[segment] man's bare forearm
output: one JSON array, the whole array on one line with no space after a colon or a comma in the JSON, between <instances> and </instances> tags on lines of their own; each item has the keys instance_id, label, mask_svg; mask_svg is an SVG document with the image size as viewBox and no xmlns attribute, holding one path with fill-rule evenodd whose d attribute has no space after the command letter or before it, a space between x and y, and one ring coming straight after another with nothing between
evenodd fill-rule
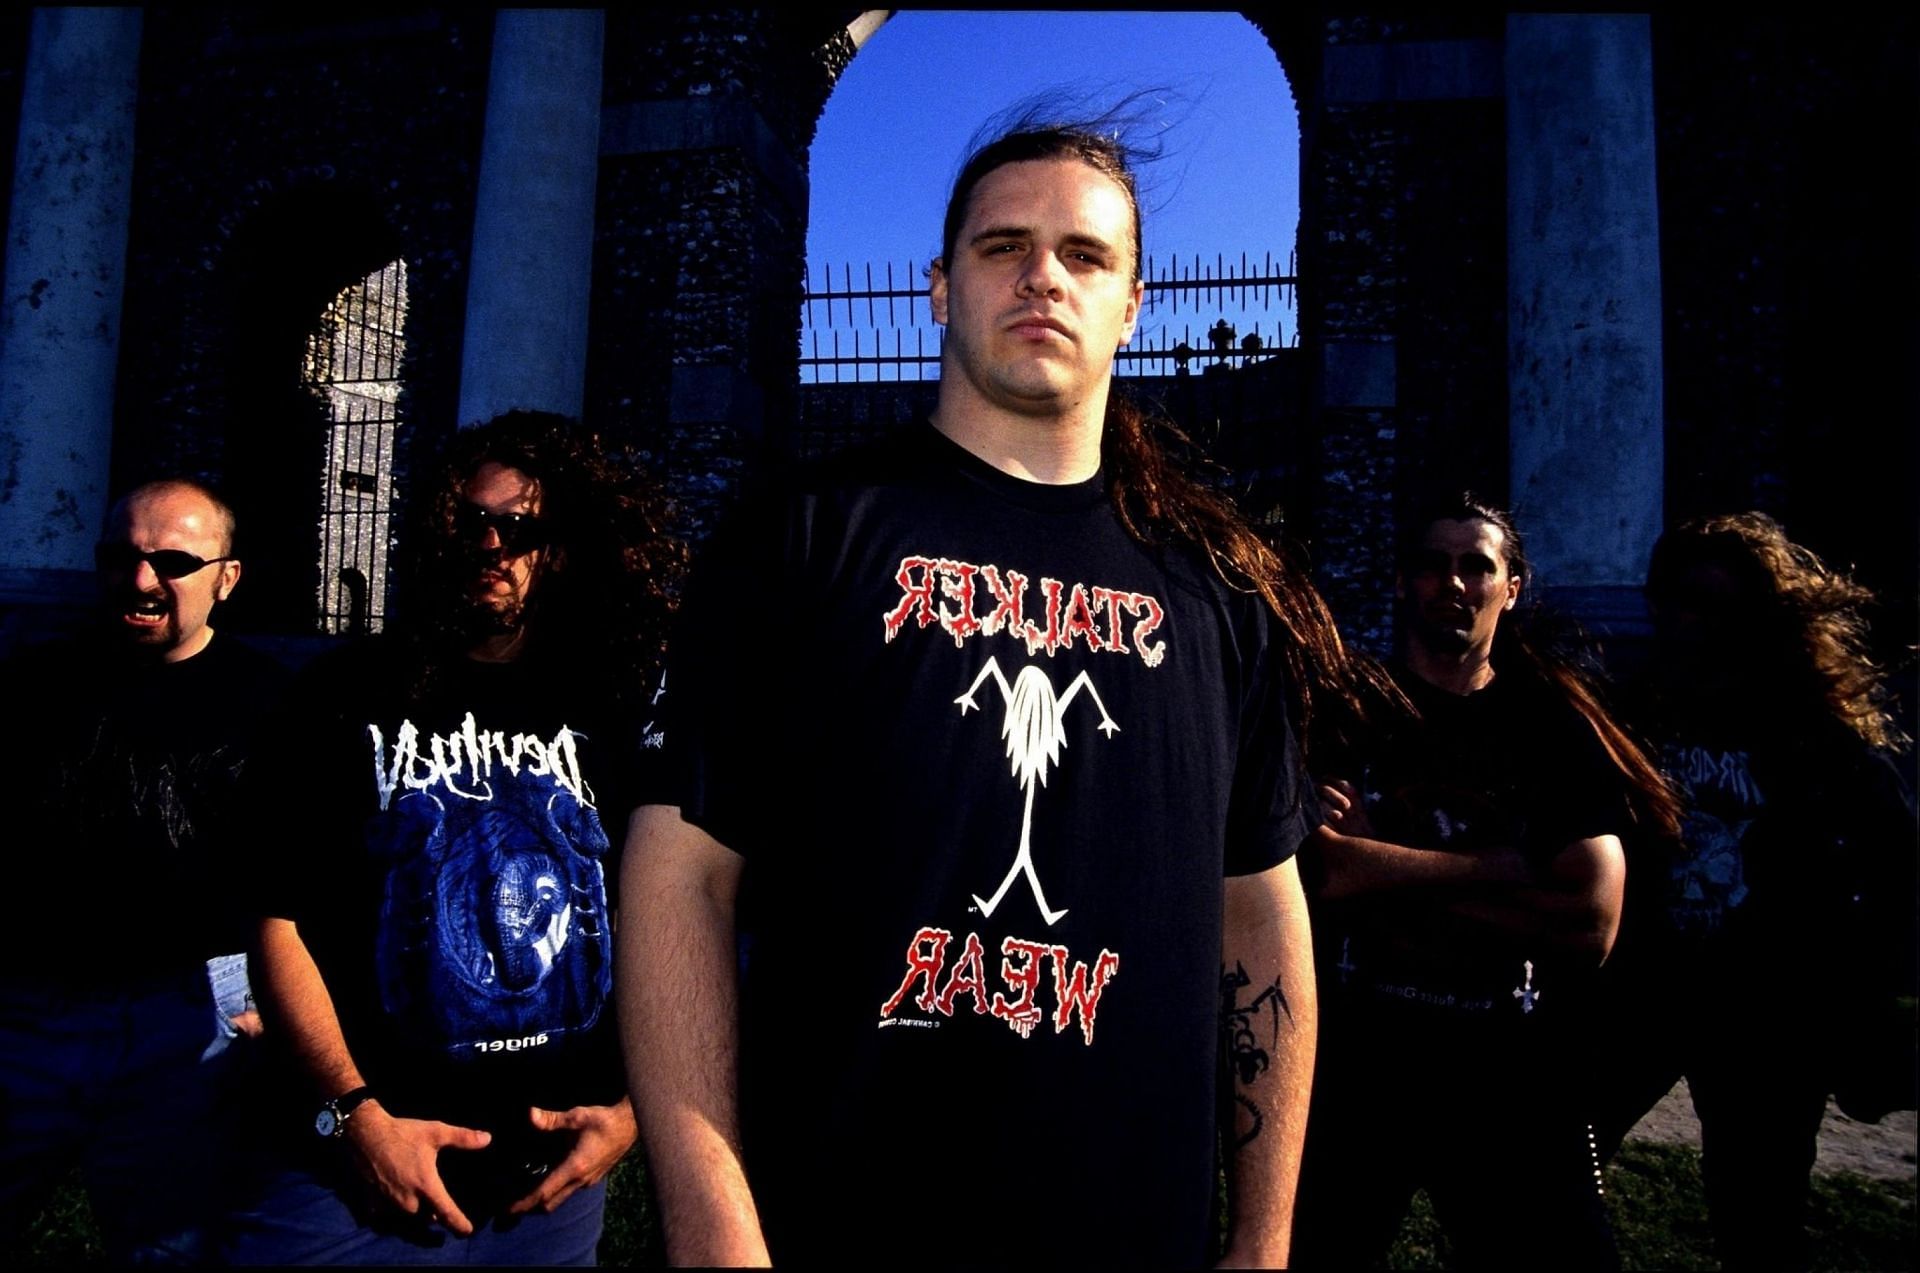
<instances>
[{"instance_id":1,"label":"man's bare forearm","mask_svg":"<svg viewBox=\"0 0 1920 1273\"><path fill-rule=\"evenodd\" d=\"M1515 850L1496 850L1466 853L1410 847L1363 836L1345 835L1323 826L1315 832L1310 849L1321 857L1324 879L1320 894L1328 900L1405 889L1481 884L1512 884L1524 882L1530 877L1525 862Z\"/></svg>"},{"instance_id":2,"label":"man's bare forearm","mask_svg":"<svg viewBox=\"0 0 1920 1273\"><path fill-rule=\"evenodd\" d=\"M260 1004L276 1034L283 1037L322 1098L331 1099L363 1085L363 1079L350 1054L331 995L294 923L273 918L262 922L258 937ZM474 1228L446 1190L437 1170L441 1150L479 1150L491 1141L489 1133L432 1121L396 1117L379 1103L377 1094L354 1112L342 1135L357 1157L357 1167L390 1206L408 1215L428 1211L455 1233L469 1235Z\"/></svg>"},{"instance_id":3,"label":"man's bare forearm","mask_svg":"<svg viewBox=\"0 0 1920 1273\"><path fill-rule=\"evenodd\" d=\"M1617 837L1603 836L1571 843L1528 883L1487 886L1450 900L1445 907L1452 914L1509 935L1538 940L1552 949L1599 964L1608 956L1618 930L1624 898L1625 860Z\"/></svg>"},{"instance_id":4,"label":"man's bare forearm","mask_svg":"<svg viewBox=\"0 0 1920 1273\"><path fill-rule=\"evenodd\" d=\"M741 1159L737 1111L737 963L733 909L742 864L736 856L666 806L647 806L633 814L622 871L623 920L617 945L617 986L629 1084L660 1203L668 1260L681 1265L765 1264L769 1260Z\"/></svg>"},{"instance_id":5,"label":"man's bare forearm","mask_svg":"<svg viewBox=\"0 0 1920 1273\"><path fill-rule=\"evenodd\" d=\"M1224 1265L1281 1268L1286 1262L1312 1080L1317 1019L1310 930L1296 862L1290 861L1265 873L1227 880L1223 949L1222 1003L1235 1118L1230 1132L1229 1191L1231 1222Z\"/></svg>"},{"instance_id":6,"label":"man's bare forearm","mask_svg":"<svg viewBox=\"0 0 1920 1273\"><path fill-rule=\"evenodd\" d=\"M272 1030L283 1038L322 1099L331 1099L363 1085L363 1079L348 1049L332 998L310 953L292 920L266 919L258 927L256 956L251 970L260 1007Z\"/></svg>"}]
</instances>

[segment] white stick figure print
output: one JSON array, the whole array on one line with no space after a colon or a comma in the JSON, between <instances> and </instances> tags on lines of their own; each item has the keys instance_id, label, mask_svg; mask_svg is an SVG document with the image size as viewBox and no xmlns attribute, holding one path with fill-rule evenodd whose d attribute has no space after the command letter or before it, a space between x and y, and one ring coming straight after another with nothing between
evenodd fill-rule
<instances>
[{"instance_id":1,"label":"white stick figure print","mask_svg":"<svg viewBox=\"0 0 1920 1273\"><path fill-rule=\"evenodd\" d=\"M1030 664L1019 671L1011 687L991 655L967 692L954 700L961 708L961 716L978 707L973 696L990 676L998 685L1007 709L1001 730L1013 775L1026 794L1019 847L1014 863L990 900L972 895L983 916L991 916L1016 878L1025 873L1045 922L1051 926L1068 911L1050 909L1033 866L1029 841L1036 785L1045 785L1048 767L1058 763L1060 749L1068 744L1061 721L1068 706L1083 687L1101 712L1100 730L1109 738L1120 728L1111 718L1085 670L1078 674L1063 694L1056 695L1051 682L1040 666Z\"/></svg>"}]
</instances>

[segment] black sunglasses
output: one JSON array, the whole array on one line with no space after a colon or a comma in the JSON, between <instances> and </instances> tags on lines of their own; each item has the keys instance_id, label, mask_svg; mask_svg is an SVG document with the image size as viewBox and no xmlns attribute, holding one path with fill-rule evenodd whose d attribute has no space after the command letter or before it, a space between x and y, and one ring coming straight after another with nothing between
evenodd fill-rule
<instances>
[{"instance_id":1,"label":"black sunglasses","mask_svg":"<svg viewBox=\"0 0 1920 1273\"><path fill-rule=\"evenodd\" d=\"M99 543L95 549L96 566L103 571L133 573L142 561L150 564L156 575L165 580L176 580L195 573L209 565L239 559L228 555L207 560L185 551L167 549L142 551L127 543Z\"/></svg>"},{"instance_id":2,"label":"black sunglasses","mask_svg":"<svg viewBox=\"0 0 1920 1273\"><path fill-rule=\"evenodd\" d=\"M471 541L482 540L489 528L498 536L501 551L505 556L516 557L548 546L547 525L532 513L495 513L473 503L463 503L456 512L456 531L461 539Z\"/></svg>"}]
</instances>

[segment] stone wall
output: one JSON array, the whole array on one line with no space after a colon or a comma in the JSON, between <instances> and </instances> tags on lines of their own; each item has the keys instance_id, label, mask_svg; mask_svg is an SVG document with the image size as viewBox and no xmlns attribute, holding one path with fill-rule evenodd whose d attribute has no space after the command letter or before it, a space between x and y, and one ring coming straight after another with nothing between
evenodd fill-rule
<instances>
[{"instance_id":1,"label":"stone wall","mask_svg":"<svg viewBox=\"0 0 1920 1273\"><path fill-rule=\"evenodd\" d=\"M1392 555L1397 506L1413 482L1443 478L1504 494L1505 438L1503 119L1499 98L1497 24L1482 16L1430 15L1416 19L1338 14L1321 18L1312 62L1288 67L1302 104L1301 330L1309 380L1313 438L1304 455L1306 505L1296 525L1309 542L1318 577L1350 638L1378 653L1390 647Z\"/></svg>"},{"instance_id":2,"label":"stone wall","mask_svg":"<svg viewBox=\"0 0 1920 1273\"><path fill-rule=\"evenodd\" d=\"M1911 173L1920 148L1920 44L1912 20L1865 24L1757 14L1726 23L1662 13L1654 26L1662 201L1670 521L1706 512L1758 508L1780 517L1790 533L1839 563L1851 563L1887 600L1881 616L1883 650L1897 661L1915 639L1915 435L1920 413L1913 298L1920 278Z\"/></svg>"},{"instance_id":3,"label":"stone wall","mask_svg":"<svg viewBox=\"0 0 1920 1273\"><path fill-rule=\"evenodd\" d=\"M588 410L609 422L677 491L687 534L702 535L749 463L791 453L798 354L796 342L808 207L807 150L822 106L853 51L843 28L855 11L806 19L769 18L752 11L693 13L618 11L609 14L606 101Z\"/></svg>"},{"instance_id":4,"label":"stone wall","mask_svg":"<svg viewBox=\"0 0 1920 1273\"><path fill-rule=\"evenodd\" d=\"M26 6L16 6L0 12L0 173L11 183L19 129L21 96L31 12ZM0 232L4 232L10 209L0 209Z\"/></svg>"},{"instance_id":5,"label":"stone wall","mask_svg":"<svg viewBox=\"0 0 1920 1273\"><path fill-rule=\"evenodd\" d=\"M409 289L399 488L415 449L454 428L476 163L484 111L492 18L483 11L420 10L392 17L318 22L252 10L160 8L147 13L114 454L115 485L121 488L159 473L184 472L217 480L240 511L251 567L228 622L296 629L310 622L324 414L298 384L305 336L332 295L397 255L407 259Z\"/></svg>"},{"instance_id":6,"label":"stone wall","mask_svg":"<svg viewBox=\"0 0 1920 1273\"><path fill-rule=\"evenodd\" d=\"M296 386L301 338L328 295L395 254L407 257L411 291L403 420L415 445L453 429L492 20L484 11L421 8L379 17L278 16L165 6L147 11L114 458L116 484L175 469L223 480L245 507L258 568L243 591L262 625L296 625L311 593L311 541L321 415ZM1820 23L1811 17L1708 20L1661 14L1653 26L1660 181L1669 518L1713 508L1761 506L1901 600L1913 590L1914 240L1904 178L1915 149L1913 24ZM1354 635L1376 649L1391 640L1390 549L1398 509L1416 482L1443 477L1505 499L1507 397L1503 15L1483 13L1380 16L1274 7L1247 11L1282 58L1302 127L1301 346L1286 366L1301 419L1279 454L1288 524L1307 539L1330 598ZM925 413L928 387L797 389L795 357L807 208L807 148L834 81L852 58L851 9L783 19L760 11L609 11L585 414L624 447L662 471L686 508L683 530L702 534L748 465L821 449L823 419L878 428ZM11 146L24 20L0 26L0 129Z\"/></svg>"}]
</instances>

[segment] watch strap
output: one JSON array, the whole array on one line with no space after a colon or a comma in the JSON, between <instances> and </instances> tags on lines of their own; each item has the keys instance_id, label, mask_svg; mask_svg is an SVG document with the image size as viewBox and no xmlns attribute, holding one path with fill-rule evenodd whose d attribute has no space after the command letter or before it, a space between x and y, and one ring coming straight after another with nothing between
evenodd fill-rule
<instances>
[{"instance_id":1,"label":"watch strap","mask_svg":"<svg viewBox=\"0 0 1920 1273\"><path fill-rule=\"evenodd\" d=\"M364 1084L332 1099L330 1103L343 1121L352 1115L358 1107L373 1096L372 1087Z\"/></svg>"},{"instance_id":2,"label":"watch strap","mask_svg":"<svg viewBox=\"0 0 1920 1273\"><path fill-rule=\"evenodd\" d=\"M332 1137L338 1137L344 1134L345 1125L357 1109L374 1095L370 1085L361 1085L323 1103L322 1114L332 1114L331 1130L323 1133Z\"/></svg>"}]
</instances>

